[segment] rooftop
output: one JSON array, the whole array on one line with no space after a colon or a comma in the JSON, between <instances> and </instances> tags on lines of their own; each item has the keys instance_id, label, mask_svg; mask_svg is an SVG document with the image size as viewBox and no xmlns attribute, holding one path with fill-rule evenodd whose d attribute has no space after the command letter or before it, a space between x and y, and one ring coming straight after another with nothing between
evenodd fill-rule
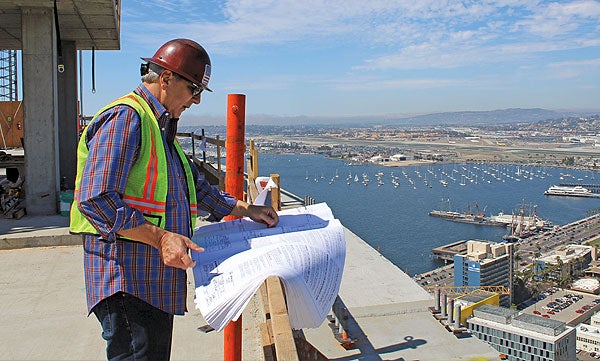
<instances>
[{"instance_id":1,"label":"rooftop","mask_svg":"<svg viewBox=\"0 0 600 361\"><path fill-rule=\"evenodd\" d=\"M59 216L45 217L26 216L19 220L0 219L0 263L12 272L0 272L0 282L4 285L0 294L0 316L3 321L0 334L4 346L0 350L0 359L100 359L105 358L100 326L93 316L87 317L83 276L83 253L78 236L67 235L68 218ZM458 338L442 326L432 315L429 309L433 304L433 297L420 287L408 276L353 233L346 229L347 253L346 264L339 295L350 315L349 335L357 340L355 349L345 351L335 339L327 321L318 328L303 330L307 341L329 359L348 360L416 359L425 360L464 360L482 356L492 361L499 359L498 352L482 341L470 337ZM223 335L215 332L203 333L197 329L206 323L197 309L190 309L186 316L175 318L172 359L218 360L223 358ZM244 329L243 346L244 360L262 360L258 314L259 301L252 301L243 315ZM189 272L188 305L193 308L193 277ZM23 248L50 244L62 246ZM36 339L36 347L30 347L30 339Z\"/></svg>"}]
</instances>

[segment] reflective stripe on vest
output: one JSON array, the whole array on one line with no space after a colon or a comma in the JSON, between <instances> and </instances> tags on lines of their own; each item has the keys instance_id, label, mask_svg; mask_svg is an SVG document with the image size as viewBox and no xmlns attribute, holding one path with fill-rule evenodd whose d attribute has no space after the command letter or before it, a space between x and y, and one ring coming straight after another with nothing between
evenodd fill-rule
<instances>
[{"instance_id":1,"label":"reflective stripe on vest","mask_svg":"<svg viewBox=\"0 0 600 361\"><path fill-rule=\"evenodd\" d=\"M106 106L95 115L93 121L101 114L108 109L118 105L127 105L134 109L140 117L141 143L137 160L132 167L126 186L123 199L128 205L143 212L146 220L164 229L164 222L168 187L167 166L164 142L156 118L149 106L140 96L134 93L130 93ZM86 126L79 142L77 154L78 158L75 197L71 210L71 216L70 229L71 233L82 233L99 234L90 222L82 215L77 207L78 199L78 190L81 183L81 178L88 154L88 150L85 136L88 128ZM194 230L197 214L197 204L194 180L187 157L175 139L174 145L184 170L188 187L188 197L190 204L190 236Z\"/></svg>"}]
</instances>

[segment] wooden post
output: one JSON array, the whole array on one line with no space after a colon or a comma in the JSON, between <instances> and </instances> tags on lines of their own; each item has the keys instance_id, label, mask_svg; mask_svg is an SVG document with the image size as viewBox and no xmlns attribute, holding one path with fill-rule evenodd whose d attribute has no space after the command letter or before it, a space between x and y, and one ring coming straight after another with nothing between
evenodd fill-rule
<instances>
[{"instance_id":1,"label":"wooden post","mask_svg":"<svg viewBox=\"0 0 600 361\"><path fill-rule=\"evenodd\" d=\"M248 176L247 179L247 189L248 197L251 202L255 201L258 195L258 191L256 186L255 181L258 176L258 155L257 151L254 146L254 140L250 140L249 151L249 155L246 162L246 167Z\"/></svg>"},{"instance_id":2,"label":"wooden post","mask_svg":"<svg viewBox=\"0 0 600 361\"><path fill-rule=\"evenodd\" d=\"M220 136L216 134L217 152L217 171L219 182L219 189L224 190L225 185L223 184L221 168L222 168L221 161L221 147L219 144Z\"/></svg>"},{"instance_id":3,"label":"wooden post","mask_svg":"<svg viewBox=\"0 0 600 361\"><path fill-rule=\"evenodd\" d=\"M277 211L281 210L281 202L280 181L280 175L278 174L270 174L271 179L276 183L277 187L271 189L271 205L273 209Z\"/></svg>"},{"instance_id":4,"label":"wooden post","mask_svg":"<svg viewBox=\"0 0 600 361\"><path fill-rule=\"evenodd\" d=\"M241 94L228 94L226 142L226 164L225 191L238 199L243 199L244 191L244 162L245 144L244 140L245 130L245 95ZM242 361L242 317L240 316L237 321L230 322L224 329L224 361ZM227 216L225 220L233 220L241 217L231 216Z\"/></svg>"}]
</instances>

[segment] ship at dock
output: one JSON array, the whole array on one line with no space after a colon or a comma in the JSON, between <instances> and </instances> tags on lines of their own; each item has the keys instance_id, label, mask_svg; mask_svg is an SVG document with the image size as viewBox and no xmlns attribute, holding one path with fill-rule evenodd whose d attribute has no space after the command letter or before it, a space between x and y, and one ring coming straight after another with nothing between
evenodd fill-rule
<instances>
[{"instance_id":1,"label":"ship at dock","mask_svg":"<svg viewBox=\"0 0 600 361\"><path fill-rule=\"evenodd\" d=\"M475 211L472 213L470 204L467 204L467 210L463 212L460 212L448 210L433 210L429 212L430 216L438 217L442 218L456 222L485 225L494 226L502 226L502 224L497 224L495 223L485 216L485 207L480 213L478 203L475 203Z\"/></svg>"},{"instance_id":2,"label":"ship at dock","mask_svg":"<svg viewBox=\"0 0 600 361\"><path fill-rule=\"evenodd\" d=\"M600 198L600 193L596 193L589 189L579 185L575 186L564 186L562 185L558 186L554 185L544 192L544 195L560 196L583 197L587 197Z\"/></svg>"},{"instance_id":3,"label":"ship at dock","mask_svg":"<svg viewBox=\"0 0 600 361\"><path fill-rule=\"evenodd\" d=\"M469 204L466 212L461 212L446 210L431 210L428 215L442 218L451 221L479 225L502 227L507 227L508 233L502 238L507 241L514 241L528 237L540 231L552 227L551 222L541 219L537 214L537 205L530 205L528 212L523 201L517 213L506 214L501 212L496 215L488 216L485 215L485 209L479 213L477 203L475 205L476 211L472 213Z\"/></svg>"}]
</instances>

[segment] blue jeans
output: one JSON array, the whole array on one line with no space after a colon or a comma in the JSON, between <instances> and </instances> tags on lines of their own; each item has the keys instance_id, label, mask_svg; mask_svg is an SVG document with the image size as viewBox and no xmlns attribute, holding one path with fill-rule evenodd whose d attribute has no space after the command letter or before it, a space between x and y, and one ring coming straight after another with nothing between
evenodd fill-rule
<instances>
[{"instance_id":1,"label":"blue jeans","mask_svg":"<svg viewBox=\"0 0 600 361\"><path fill-rule=\"evenodd\" d=\"M103 330L102 336L107 342L107 360L169 360L170 358L173 324L173 315L160 310L130 294L119 292L99 302L92 310L100 322Z\"/></svg>"}]
</instances>

